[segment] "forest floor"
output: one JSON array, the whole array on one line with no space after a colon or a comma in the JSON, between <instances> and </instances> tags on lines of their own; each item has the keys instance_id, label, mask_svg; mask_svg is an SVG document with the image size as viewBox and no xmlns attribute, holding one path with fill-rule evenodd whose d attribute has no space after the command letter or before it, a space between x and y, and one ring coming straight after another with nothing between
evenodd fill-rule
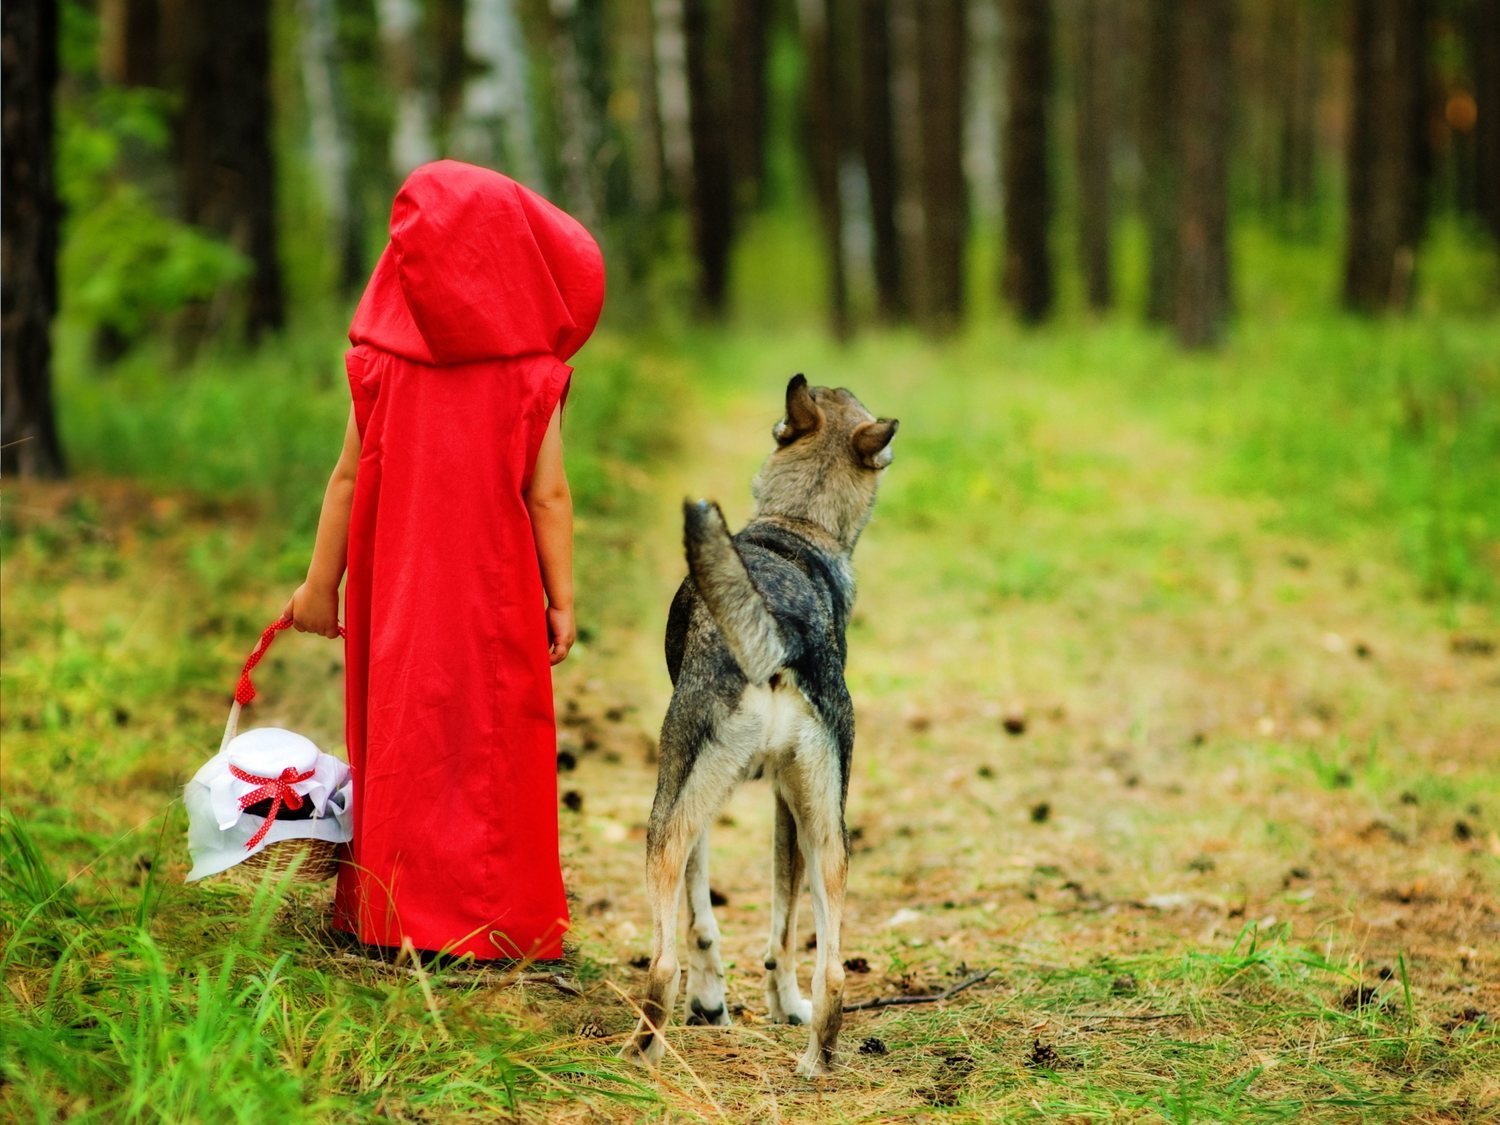
<instances>
[{"instance_id":1,"label":"forest floor","mask_svg":"<svg viewBox=\"0 0 1500 1125\"><path fill-rule=\"evenodd\" d=\"M581 994L491 971L447 971L413 1010L447 1035L498 1013L600 1072L564 1097L521 1104L522 1119L821 1120L1074 1118L1493 1120L1500 1104L1500 618L1482 602L1425 598L1381 531L1316 536L1288 527L1276 495L1226 483L1221 429L1166 411L1105 370L1070 379L1021 355L914 373L912 342L839 353L809 347L812 381L848 384L875 412L903 419L876 514L854 557L860 584L848 667L859 723L847 816L854 848L843 942L848 1002L936 994L981 972L991 975L949 999L849 1014L836 1073L818 1082L793 1075L806 1030L767 1024L761 992L768 912L771 799L763 784L748 783L725 809L711 835L732 1028L670 1027L668 1057L631 1100L603 1092L644 982L651 929L641 875L657 727L670 691L659 648L667 602L681 575L680 498L715 496L737 527L801 342L785 340L735 380L745 357L726 347L669 407L679 454L656 464L609 466L640 498L631 510L580 519L582 645L558 672L562 851L574 915L571 975ZM253 510L87 479L67 486L12 486L7 497L5 805L66 856L70 832L111 839L148 825L110 853L120 883L146 884L163 947L221 925L224 894L176 886L187 860L157 814L216 738L213 687L160 654L165 637L213 636L228 690L235 643L286 595L237 558L255 543ZM316 639L296 638L272 650L255 719L339 739L338 655ZM376 985L411 970L356 964L321 936L322 891L296 895L275 924L307 941L308 968ZM394 1091L375 1108L405 1121L487 1116L429 1107ZM228 605L192 604L175 575L209 575ZM88 723L94 749L57 757L51 731ZM43 966L8 974L12 995L36 1000L47 988ZM132 661L154 670L150 687L132 681ZM804 899L799 944L811 943L812 921ZM95 866L69 859L75 880Z\"/></svg>"}]
</instances>

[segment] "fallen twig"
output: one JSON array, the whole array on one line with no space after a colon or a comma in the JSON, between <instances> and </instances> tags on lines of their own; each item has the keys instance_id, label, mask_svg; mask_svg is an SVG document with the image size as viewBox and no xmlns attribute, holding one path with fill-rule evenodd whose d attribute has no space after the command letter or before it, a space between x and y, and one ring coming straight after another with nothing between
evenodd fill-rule
<instances>
[{"instance_id":1,"label":"fallen twig","mask_svg":"<svg viewBox=\"0 0 1500 1125\"><path fill-rule=\"evenodd\" d=\"M877 997L842 1007L844 1012L875 1009L894 1006L943 1001L989 978L997 969L991 968L975 974L940 993L928 995L904 995L892 997Z\"/></svg>"},{"instance_id":2,"label":"fallen twig","mask_svg":"<svg viewBox=\"0 0 1500 1125\"><path fill-rule=\"evenodd\" d=\"M379 969L384 969L406 975L429 984L444 987L469 987L477 985L496 985L507 987L519 984L547 984L566 995L576 997L585 994L576 981L560 973L536 972L518 974L511 972L498 972L481 969L431 974L419 970L419 962L414 959L410 965L402 964L400 957L394 962L351 953L340 954L340 959Z\"/></svg>"}]
</instances>

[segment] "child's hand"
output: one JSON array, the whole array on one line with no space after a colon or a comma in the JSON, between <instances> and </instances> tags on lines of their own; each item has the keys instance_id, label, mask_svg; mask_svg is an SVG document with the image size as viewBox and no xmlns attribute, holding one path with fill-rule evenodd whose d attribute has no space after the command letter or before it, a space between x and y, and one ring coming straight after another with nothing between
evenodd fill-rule
<instances>
[{"instance_id":1,"label":"child's hand","mask_svg":"<svg viewBox=\"0 0 1500 1125\"><path fill-rule=\"evenodd\" d=\"M550 645L549 656L551 665L555 666L565 660L576 639L576 631L573 608L569 607L557 607L549 606L546 613L548 625Z\"/></svg>"},{"instance_id":2,"label":"child's hand","mask_svg":"<svg viewBox=\"0 0 1500 1125\"><path fill-rule=\"evenodd\" d=\"M339 601L337 588L327 588L304 582L294 593L283 612L283 618L289 617L297 631L316 633L331 638L337 638L339 625L338 619Z\"/></svg>"}]
</instances>

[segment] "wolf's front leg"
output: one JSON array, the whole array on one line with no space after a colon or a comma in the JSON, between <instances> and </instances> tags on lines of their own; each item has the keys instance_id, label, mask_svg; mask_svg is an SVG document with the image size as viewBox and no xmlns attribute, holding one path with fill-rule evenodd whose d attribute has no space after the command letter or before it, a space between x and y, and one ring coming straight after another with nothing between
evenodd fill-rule
<instances>
[{"instance_id":1,"label":"wolf's front leg","mask_svg":"<svg viewBox=\"0 0 1500 1125\"><path fill-rule=\"evenodd\" d=\"M724 977L720 951L720 934L712 908L708 871L708 832L706 828L701 832L688 856L686 878L689 919L689 956L686 1024L692 1025L704 1024L725 1026L731 1023L726 1007Z\"/></svg>"},{"instance_id":2,"label":"wolf's front leg","mask_svg":"<svg viewBox=\"0 0 1500 1125\"><path fill-rule=\"evenodd\" d=\"M773 866L771 927L765 963L766 970L765 995L769 1016L773 1022L806 1025L812 1020L812 1004L800 996L797 982L795 948L798 901L804 870L803 856L799 846L797 825L786 799L778 789L774 797L776 804L773 843Z\"/></svg>"}]
</instances>

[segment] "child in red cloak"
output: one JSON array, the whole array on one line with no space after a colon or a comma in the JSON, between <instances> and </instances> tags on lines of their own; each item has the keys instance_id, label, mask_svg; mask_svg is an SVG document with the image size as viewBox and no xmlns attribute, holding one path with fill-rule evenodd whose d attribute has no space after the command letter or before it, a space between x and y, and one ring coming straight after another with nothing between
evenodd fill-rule
<instances>
[{"instance_id":1,"label":"child in red cloak","mask_svg":"<svg viewBox=\"0 0 1500 1125\"><path fill-rule=\"evenodd\" d=\"M298 630L337 636L338 587L345 570L347 747L354 780L354 835L338 879L334 923L366 943L488 958L558 958L568 921L558 854L554 714L550 668L564 659L574 641L571 499L563 466L560 415L572 371L565 362L591 334L602 306L604 278L600 249L581 224L498 172L443 160L414 171L394 201L390 239L354 316L347 367L353 402L344 448L325 495L310 571L286 608Z\"/></svg>"}]
</instances>

